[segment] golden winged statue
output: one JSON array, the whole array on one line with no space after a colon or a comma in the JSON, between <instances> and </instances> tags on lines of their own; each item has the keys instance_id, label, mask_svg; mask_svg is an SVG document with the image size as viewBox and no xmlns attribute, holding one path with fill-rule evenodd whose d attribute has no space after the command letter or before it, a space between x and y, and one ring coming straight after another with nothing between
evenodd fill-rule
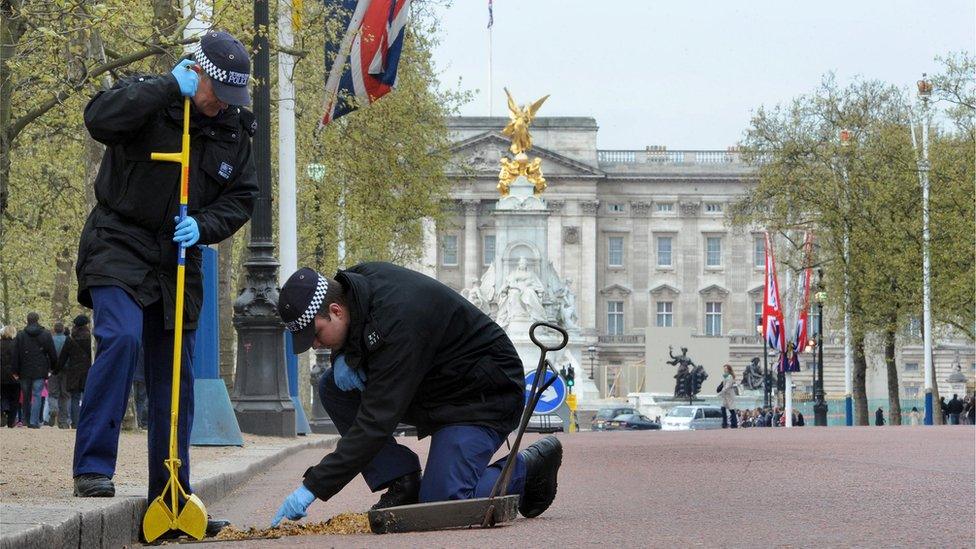
<instances>
[{"instance_id":1,"label":"golden winged statue","mask_svg":"<svg viewBox=\"0 0 976 549\"><path fill-rule=\"evenodd\" d=\"M520 108L512 97L509 91L505 88L505 92L508 98L508 107L510 111L510 122L501 132L512 139L510 149L515 156L530 149L532 144L529 132L529 127L531 122L534 118L537 111L549 96L547 95L531 104Z\"/></svg>"}]
</instances>

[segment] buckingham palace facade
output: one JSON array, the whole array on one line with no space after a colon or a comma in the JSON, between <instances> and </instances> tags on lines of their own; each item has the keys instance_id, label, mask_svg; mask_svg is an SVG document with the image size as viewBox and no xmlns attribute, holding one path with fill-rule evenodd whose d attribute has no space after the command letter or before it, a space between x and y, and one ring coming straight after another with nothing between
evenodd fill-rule
<instances>
[{"instance_id":1,"label":"buckingham palace facade","mask_svg":"<svg viewBox=\"0 0 976 549\"><path fill-rule=\"evenodd\" d=\"M730 205L755 183L755 170L742 161L736 150L670 150L657 145L638 150L601 150L597 148L598 124L589 117L539 117L532 121L530 158L542 158L542 168L548 187L542 195L548 208L548 259L563 278L571 280L577 294L577 312L582 335L593 350L581 365L592 370L604 397L625 397L627 392L650 390L645 338L657 328L684 328L697 342L719 337L728 348L728 359L739 373L752 357L762 355L762 344L756 333L763 291L764 243L762 231L732 227L725 218ZM459 291L481 278L496 253L493 211L498 198L499 157L508 152L509 140L500 133L508 117L459 117L448 120L454 144L455 166L449 176L456 181L448 220L429 229L421 266L426 272ZM839 337L829 337L825 351L827 393L843 393L843 345ZM968 345L961 360L958 351L942 362L947 375L953 355L969 376L973 346ZM812 389L810 372L807 367L795 379L799 393ZM906 392L920 386L920 374L903 374ZM911 345L901 352L913 354Z\"/></svg>"}]
</instances>

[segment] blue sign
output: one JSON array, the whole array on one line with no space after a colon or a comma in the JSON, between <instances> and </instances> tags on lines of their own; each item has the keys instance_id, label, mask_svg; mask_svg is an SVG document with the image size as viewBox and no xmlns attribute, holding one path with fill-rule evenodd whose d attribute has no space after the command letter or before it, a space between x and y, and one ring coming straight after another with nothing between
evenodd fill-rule
<instances>
[{"instance_id":1,"label":"blue sign","mask_svg":"<svg viewBox=\"0 0 976 549\"><path fill-rule=\"evenodd\" d=\"M546 370L546 374L545 381L547 382L554 377L556 378L555 382L544 391L533 413L536 414L548 414L556 412L565 401L567 393L567 389L563 378L554 373L550 370ZM525 388L524 388L526 404L528 404L529 399L536 373L533 371L525 375Z\"/></svg>"}]
</instances>

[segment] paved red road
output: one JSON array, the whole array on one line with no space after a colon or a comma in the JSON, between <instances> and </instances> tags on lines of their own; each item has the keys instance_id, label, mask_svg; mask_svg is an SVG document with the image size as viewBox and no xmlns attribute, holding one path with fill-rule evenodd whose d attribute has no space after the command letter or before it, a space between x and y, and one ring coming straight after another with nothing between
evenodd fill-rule
<instances>
[{"instance_id":1,"label":"paved red road","mask_svg":"<svg viewBox=\"0 0 976 549\"><path fill-rule=\"evenodd\" d=\"M976 429L961 426L943 427L897 427L754 429L699 432L581 433L561 436L565 449L557 499L545 515L489 530L473 529L408 534L298 537L237 543L247 547L378 547L397 546L422 547L577 546L601 544L609 547L930 546L973 547L976 510ZM287 460L222 501L208 503L211 514L233 520L236 525L266 527L282 499L296 486L305 468L322 456L309 450ZM324 520L340 512L363 511L376 500L359 477L332 501L313 503L308 520ZM423 456L428 442L403 439ZM226 547L227 543L204 546Z\"/></svg>"}]
</instances>

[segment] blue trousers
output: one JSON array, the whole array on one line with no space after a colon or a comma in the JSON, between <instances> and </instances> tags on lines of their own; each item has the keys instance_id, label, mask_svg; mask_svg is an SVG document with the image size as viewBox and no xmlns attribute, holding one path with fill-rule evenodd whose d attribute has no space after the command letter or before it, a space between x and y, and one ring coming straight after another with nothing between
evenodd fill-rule
<instances>
[{"instance_id":1,"label":"blue trousers","mask_svg":"<svg viewBox=\"0 0 976 549\"><path fill-rule=\"evenodd\" d=\"M110 286L99 286L90 289L94 307L93 320L97 351L87 379L77 427L73 472L75 476L86 473L97 473L112 477L115 471L120 428L127 404L141 344L144 355L146 389L148 396L148 422L149 502L161 494L169 477L163 461L168 457L172 373L173 331L164 329L163 308L160 301L143 308L121 288ZM178 457L183 462L177 473L181 484L189 493L189 440L193 414L193 385L192 358L196 330L185 330L183 334L179 411L177 437Z\"/></svg>"},{"instance_id":2,"label":"blue trousers","mask_svg":"<svg viewBox=\"0 0 976 549\"><path fill-rule=\"evenodd\" d=\"M45 379L40 378L36 379L20 379L23 402L21 421L31 427L38 427L41 421L42 403L42 395Z\"/></svg>"},{"instance_id":3,"label":"blue trousers","mask_svg":"<svg viewBox=\"0 0 976 549\"><path fill-rule=\"evenodd\" d=\"M507 458L489 464L492 457L501 446L506 434L482 426L464 425L452 425L437 430L431 437L430 449L421 484L420 502L429 502L488 497ZM374 492L385 489L390 482L403 476L420 471L419 458L411 449L398 444L392 435L381 450L363 470L362 475L370 489ZM344 434L352 425L358 412L361 396L358 390L343 392L335 384L333 372L330 367L320 378L318 391L324 407L340 433ZM521 495L524 490L526 467L523 459L519 456L514 464L507 493Z\"/></svg>"}]
</instances>

